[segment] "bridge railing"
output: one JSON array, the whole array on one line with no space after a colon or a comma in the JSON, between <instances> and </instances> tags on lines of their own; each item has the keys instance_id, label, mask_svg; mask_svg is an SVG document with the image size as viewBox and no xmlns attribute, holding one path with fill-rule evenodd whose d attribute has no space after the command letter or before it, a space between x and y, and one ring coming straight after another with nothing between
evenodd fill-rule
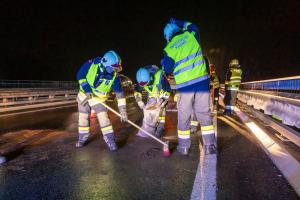
<instances>
[{"instance_id":1,"label":"bridge railing","mask_svg":"<svg viewBox=\"0 0 300 200\"><path fill-rule=\"evenodd\" d=\"M300 128L300 90L300 76L292 76L294 77L289 77L274 79L258 81L249 82L243 83L238 95L239 100L248 105L252 106L258 110L263 110L266 115L269 115L283 122L284 124Z\"/></svg>"},{"instance_id":2,"label":"bridge railing","mask_svg":"<svg viewBox=\"0 0 300 200\"><path fill-rule=\"evenodd\" d=\"M76 103L76 99L79 87L77 82L73 81L54 81L32 80L0 80L0 115L12 112L16 112L26 110L38 109L52 106L55 107L55 106L70 105ZM127 76L120 74L121 82L125 95L133 93L132 82ZM111 93L111 97L113 97L113 93Z\"/></svg>"},{"instance_id":3,"label":"bridge railing","mask_svg":"<svg viewBox=\"0 0 300 200\"><path fill-rule=\"evenodd\" d=\"M242 83L241 88L247 90L257 90L272 91L279 92L296 93L300 93L300 76L292 76L294 77L289 77L274 79L264 80L258 81L246 82Z\"/></svg>"},{"instance_id":4,"label":"bridge railing","mask_svg":"<svg viewBox=\"0 0 300 200\"><path fill-rule=\"evenodd\" d=\"M74 89L78 88L78 83L74 81L55 81L37 80L0 80L0 89L3 88L7 88L11 89L18 88L44 88L63 89Z\"/></svg>"},{"instance_id":5,"label":"bridge railing","mask_svg":"<svg viewBox=\"0 0 300 200\"><path fill-rule=\"evenodd\" d=\"M78 91L78 86L77 82L71 81L52 81L30 80L0 80L0 115L3 114L21 112L25 110L39 109L49 107L54 107L73 104L76 103L76 98Z\"/></svg>"}]
</instances>

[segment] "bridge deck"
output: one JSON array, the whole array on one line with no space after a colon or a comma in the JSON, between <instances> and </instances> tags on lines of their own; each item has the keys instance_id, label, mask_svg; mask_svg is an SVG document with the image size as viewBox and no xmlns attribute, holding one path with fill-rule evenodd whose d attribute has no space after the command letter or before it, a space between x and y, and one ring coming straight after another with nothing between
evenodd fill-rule
<instances>
[{"instance_id":1,"label":"bridge deck","mask_svg":"<svg viewBox=\"0 0 300 200\"><path fill-rule=\"evenodd\" d=\"M9 162L0 167L0 199L190 199L192 193L200 198L202 192L195 190L198 186L195 177L199 177L200 170L198 140L197 135L193 135L191 153L188 157L184 157L174 152L170 158L161 157L161 145L149 139L135 136L137 130L127 124L121 124L118 118L111 113L111 117L120 149L115 153L111 153L107 150L104 142L99 133L99 126L95 118L92 118L92 130L93 136L90 143L82 149L75 149L75 144L77 137L77 111L76 107L0 118L0 153L9 149L15 151L7 152ZM219 199L299 199L296 193L249 132L243 124L236 117L228 118L220 115L217 120L218 128L218 150L215 185L217 189L216 193L211 195ZM176 144L176 113L170 112L167 117L167 138L171 139L172 143ZM132 100L129 104L129 118L140 125L142 115ZM201 184L206 184L202 179Z\"/></svg>"}]
</instances>

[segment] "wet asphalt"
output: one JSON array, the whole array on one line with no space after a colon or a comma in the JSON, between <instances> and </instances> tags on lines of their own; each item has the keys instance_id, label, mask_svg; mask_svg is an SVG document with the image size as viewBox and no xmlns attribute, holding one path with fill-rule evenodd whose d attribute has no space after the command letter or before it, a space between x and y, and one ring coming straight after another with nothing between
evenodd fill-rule
<instances>
[{"instance_id":1,"label":"wet asphalt","mask_svg":"<svg viewBox=\"0 0 300 200\"><path fill-rule=\"evenodd\" d=\"M99 132L99 127L96 118L92 118L92 136L89 143L83 148L79 149L74 148L77 137L77 121L78 115L75 107L66 109L18 116L6 119L0 119L0 134L4 134L10 131L16 131L25 129L34 131L44 129L50 130L54 133L59 131L64 133L51 138L47 142L30 144L19 153L10 158L9 162L0 167L0 199L99 199L177 199L190 199L199 159L198 137L193 134L191 152L188 157L182 156L174 151L170 158L162 157L162 145L148 138L142 138L135 136L137 130L129 125L120 122L117 117L110 113L111 118L118 142L119 150L113 153L109 152ZM219 151L217 169L217 199L300 199L279 171L255 141L246 137L231 127L224 120L218 119L218 147ZM173 138L176 134L176 113L168 113L166 128L167 136ZM129 119L141 125L142 113L131 100L128 105ZM176 140L171 140L172 148L176 145ZM239 125L235 120L231 120Z\"/></svg>"}]
</instances>

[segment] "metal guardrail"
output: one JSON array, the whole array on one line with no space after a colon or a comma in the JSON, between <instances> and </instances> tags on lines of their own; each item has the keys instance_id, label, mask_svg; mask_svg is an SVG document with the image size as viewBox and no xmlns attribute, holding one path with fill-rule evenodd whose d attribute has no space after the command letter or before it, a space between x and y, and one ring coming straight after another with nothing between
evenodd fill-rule
<instances>
[{"instance_id":1,"label":"metal guardrail","mask_svg":"<svg viewBox=\"0 0 300 200\"><path fill-rule=\"evenodd\" d=\"M300 99L282 97L280 96L270 94L266 94L265 92L254 91L240 90L238 94L238 99L242 102L250 106L253 106L255 110L260 110L264 111L264 114L274 117L281 121L284 124L297 127L298 128L300 128Z\"/></svg>"},{"instance_id":2,"label":"metal guardrail","mask_svg":"<svg viewBox=\"0 0 300 200\"><path fill-rule=\"evenodd\" d=\"M14 92L10 91L11 92L0 92L0 115L2 114L14 112L20 112L24 110L33 109L37 109L61 105L68 105L76 103L76 98L78 91L76 90L42 90L44 89L38 90L29 90L31 89L23 90L18 89Z\"/></svg>"},{"instance_id":3,"label":"metal guardrail","mask_svg":"<svg viewBox=\"0 0 300 200\"><path fill-rule=\"evenodd\" d=\"M36 80L0 80L0 89L3 88L11 88L9 89L16 88L50 88L69 89L77 89L78 87L78 83L74 81L54 81Z\"/></svg>"},{"instance_id":4,"label":"metal guardrail","mask_svg":"<svg viewBox=\"0 0 300 200\"><path fill-rule=\"evenodd\" d=\"M14 112L18 112L23 110L32 109L40 109L40 108L59 105L60 106L63 104L70 105L76 103L76 98L78 91L79 87L77 82L71 81L51 81L29 80L0 80L0 115L4 113ZM125 94L132 93L132 81L126 76L120 74L122 86Z\"/></svg>"},{"instance_id":5,"label":"metal guardrail","mask_svg":"<svg viewBox=\"0 0 300 200\"><path fill-rule=\"evenodd\" d=\"M294 77L289 77L274 79L265 80L249 82L245 82L241 84L241 88L247 90L259 90L274 91L279 92L296 93L300 93L300 76L292 76Z\"/></svg>"},{"instance_id":6,"label":"metal guardrail","mask_svg":"<svg viewBox=\"0 0 300 200\"><path fill-rule=\"evenodd\" d=\"M262 113L258 111L253 108L249 107L245 108L250 111L257 119L259 119L269 126L270 126L279 133L295 144L299 147L300 147L300 133L290 127L283 124L274 119L269 116L265 115Z\"/></svg>"},{"instance_id":7,"label":"metal guardrail","mask_svg":"<svg viewBox=\"0 0 300 200\"><path fill-rule=\"evenodd\" d=\"M32 104L44 102L59 101L71 99L75 99L77 92L77 90L60 90L58 91L53 90L49 91L29 91L23 92L17 91L14 93L11 92L7 93L0 93L0 108L6 108L10 106L15 106L19 105Z\"/></svg>"}]
</instances>

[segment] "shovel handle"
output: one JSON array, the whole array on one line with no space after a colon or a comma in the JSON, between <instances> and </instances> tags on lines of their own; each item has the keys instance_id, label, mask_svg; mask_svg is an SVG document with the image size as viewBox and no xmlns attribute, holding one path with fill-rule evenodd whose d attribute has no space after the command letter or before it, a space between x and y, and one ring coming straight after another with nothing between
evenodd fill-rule
<instances>
[{"instance_id":1,"label":"shovel handle","mask_svg":"<svg viewBox=\"0 0 300 200\"><path fill-rule=\"evenodd\" d=\"M141 127L137 125L133 122L129 120L127 120L127 122L138 129L142 131L147 135L158 142L164 145L164 146L168 146L168 144L157 138L145 130L141 128ZM115 110L109 106L104 103L105 102L100 102L102 105L115 114L121 118L121 115Z\"/></svg>"}]
</instances>

